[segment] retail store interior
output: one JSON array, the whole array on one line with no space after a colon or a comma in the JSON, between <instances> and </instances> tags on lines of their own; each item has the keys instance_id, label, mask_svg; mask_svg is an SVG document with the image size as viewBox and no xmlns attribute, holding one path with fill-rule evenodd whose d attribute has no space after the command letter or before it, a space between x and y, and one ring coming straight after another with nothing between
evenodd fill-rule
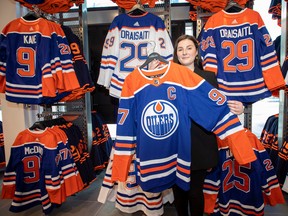
<instances>
[{"instance_id":1,"label":"retail store interior","mask_svg":"<svg viewBox=\"0 0 288 216\"><path fill-rule=\"evenodd\" d=\"M67 114L71 118L75 113L82 117L74 122L84 133L84 142L88 142L88 151L91 151L91 146L94 141L93 120L87 113L92 113L96 111L100 114L101 120L109 132L110 139L114 141L116 137L118 98L112 97L106 87L96 84L98 78L102 60L101 58L103 46L107 45L106 37L111 24L118 15L126 11L115 3L120 1L102 0L104 1L91 0L83 1L71 0L75 5L67 11L58 13L51 19L62 20L64 24L70 27L80 39L83 44L83 52L89 66L91 78L96 85L95 90L87 90L80 100L70 106L60 102L55 107L50 105L44 106L14 103L6 102L4 94L0 93L0 120L4 139L3 152L5 152L7 165L11 154L10 150L11 146L19 132L50 116L57 117ZM0 216L38 216L42 215L59 216L155 216L159 214L146 214L140 210L130 213L122 211L115 206L115 201L108 200L104 203L99 202L99 196L105 175L108 158L104 166L96 170L93 174L95 178L86 185L84 189L70 195L66 199L62 204L56 204L51 212L45 213L41 205L34 206L26 210L15 212L11 211L12 199L0 197ZM244 113L238 116L242 124L249 129L261 140L264 128L269 117L280 114L277 133L279 143L286 143L285 136L288 132L287 117L288 97L283 89L278 95L262 99L252 104L246 105ZM199 19L193 20L190 10L192 1L184 0L171 0L169 1L159 1L154 8L149 8L146 3L145 10L160 16L164 21L173 44L178 36L185 34L199 35L204 21L207 21L207 16L202 16L203 10L196 10ZM282 17L272 17L271 6L274 1L264 3L260 0L247 0L246 6L250 7L261 15L273 41L282 36L287 42L287 0L280 0L282 8L286 9L286 13L282 11ZM0 27L3 28L11 20L28 14L30 10L35 11L35 9L28 9L19 3L26 0L0 0L0 14L7 14L6 19L0 19ZM264 216L288 216L288 172L285 181L286 189L282 191L285 203L274 205L265 204L264 211ZM163 205L163 216L178 216L173 202L166 201ZM287 53L287 45L283 40L278 48L280 53L280 63L283 63ZM0 196L2 193L2 187L6 166L0 160ZM286 167L288 167L288 154L286 156ZM219 213L214 215L230 215L229 214ZM206 11L209 17L212 13ZM5 134L5 128L10 131ZM7 123L7 119L14 119ZM286 83L288 79L286 75L285 79ZM233 216L238 214L234 212ZM204 216L210 215L204 213Z\"/></svg>"}]
</instances>

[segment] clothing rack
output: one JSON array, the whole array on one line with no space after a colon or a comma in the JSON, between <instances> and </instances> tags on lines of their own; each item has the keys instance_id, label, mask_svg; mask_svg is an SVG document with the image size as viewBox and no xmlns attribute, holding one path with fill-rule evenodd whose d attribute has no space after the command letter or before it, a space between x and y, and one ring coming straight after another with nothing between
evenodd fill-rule
<instances>
[{"instance_id":1,"label":"clothing rack","mask_svg":"<svg viewBox=\"0 0 288 216\"><path fill-rule=\"evenodd\" d=\"M278 144L279 148L282 146L288 136L288 94L287 90L280 90L279 95L279 107L278 128ZM286 1L282 0L281 3L281 8L282 6L281 13L281 41L280 60L280 64L282 65L288 53L288 45L287 36L288 38L287 32L288 28L287 15L288 5Z\"/></svg>"},{"instance_id":2,"label":"clothing rack","mask_svg":"<svg viewBox=\"0 0 288 216\"><path fill-rule=\"evenodd\" d=\"M75 114L80 116L73 123L79 127L83 133L84 140L88 146L88 151L92 150L91 149L93 140L92 135L92 128L91 105L91 99L90 92L87 92L84 97L75 101L72 101L55 103L51 105L43 107L43 112L37 115L42 117L45 119L57 116L64 115L73 115ZM64 13L60 13L56 16L60 16L58 17L59 23L69 27L72 29L73 33L77 35L82 42L83 48L83 53L89 67L89 58L88 35L87 12L87 5L85 1L83 4L79 5L79 9L72 9L69 11Z\"/></svg>"}]
</instances>

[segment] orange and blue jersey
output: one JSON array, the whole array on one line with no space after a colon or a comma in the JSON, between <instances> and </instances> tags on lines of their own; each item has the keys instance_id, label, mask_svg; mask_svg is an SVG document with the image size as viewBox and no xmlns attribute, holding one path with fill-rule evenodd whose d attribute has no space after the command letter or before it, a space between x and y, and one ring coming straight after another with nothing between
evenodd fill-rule
<instances>
[{"instance_id":1,"label":"orange and blue jersey","mask_svg":"<svg viewBox=\"0 0 288 216\"><path fill-rule=\"evenodd\" d=\"M83 189L83 184L73 159L68 143L68 138L54 129L46 128L46 130L40 131L33 131L26 129L18 134L11 148L11 155L4 174L2 189L2 199L13 199L9 210L13 212L20 212L37 205L42 205L43 211L46 215L52 211L54 204L62 204L68 196L78 192Z\"/></svg>"},{"instance_id":2,"label":"orange and blue jersey","mask_svg":"<svg viewBox=\"0 0 288 216\"><path fill-rule=\"evenodd\" d=\"M46 104L45 97L50 98L56 97L60 91L69 91L79 87L78 81L74 71L71 53L67 40L63 31L57 30L58 26L50 21L41 18L31 21L27 21L21 17L14 20L7 24L3 30L1 35L0 42L1 55L0 64L0 90L5 94L8 101L17 103L34 104Z\"/></svg>"},{"instance_id":3,"label":"orange and blue jersey","mask_svg":"<svg viewBox=\"0 0 288 216\"><path fill-rule=\"evenodd\" d=\"M193 120L207 130L215 133L220 139L227 140L233 153L240 164L250 162L256 159L256 158L248 139L245 134L242 126L237 116L231 113L226 101L226 97L220 92L206 81L186 67L170 62L162 68L154 71L141 70L137 68L126 77L121 96L118 112L116 138L114 160L112 168L112 180L126 181L128 170L134 153L136 154L137 168L137 183L144 191L155 192L159 192L171 187L175 183L184 190L188 190L190 181L191 147L190 127L192 119Z\"/></svg>"},{"instance_id":4,"label":"orange and blue jersey","mask_svg":"<svg viewBox=\"0 0 288 216\"><path fill-rule=\"evenodd\" d=\"M237 100L246 103L252 103L264 98L271 96L271 92L278 90L286 85L284 80L277 57L274 45L262 19L259 13L249 8L246 8L237 13L228 13L222 10L217 13L212 15L207 21L202 32L200 51L204 69L217 73L217 80L219 84L219 90L223 92L229 99Z\"/></svg>"},{"instance_id":5,"label":"orange and blue jersey","mask_svg":"<svg viewBox=\"0 0 288 216\"><path fill-rule=\"evenodd\" d=\"M218 147L220 159L218 165L211 171L207 174L204 184L205 209L204 211L210 215L226 215L233 216L244 215L257 216L264 215L264 209L265 205L276 206L274 205L286 203L285 202L276 174L276 170L268 154L256 136L250 131L246 129L246 133L250 141L256 156L258 159L250 163L240 165L235 159L226 142L218 141Z\"/></svg>"}]
</instances>

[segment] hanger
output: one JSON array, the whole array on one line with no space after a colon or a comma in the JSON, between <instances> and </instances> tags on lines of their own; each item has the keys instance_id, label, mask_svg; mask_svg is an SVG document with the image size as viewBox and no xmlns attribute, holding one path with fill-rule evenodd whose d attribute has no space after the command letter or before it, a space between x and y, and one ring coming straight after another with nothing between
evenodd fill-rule
<instances>
[{"instance_id":1,"label":"hanger","mask_svg":"<svg viewBox=\"0 0 288 216\"><path fill-rule=\"evenodd\" d=\"M34 11L29 11L27 14L22 17L24 20L32 21L37 19L40 18L40 15L38 14Z\"/></svg>"},{"instance_id":2,"label":"hanger","mask_svg":"<svg viewBox=\"0 0 288 216\"><path fill-rule=\"evenodd\" d=\"M32 9L25 15L22 18L26 20L35 20L41 17L42 13L41 9L36 5L32 5Z\"/></svg>"},{"instance_id":3,"label":"hanger","mask_svg":"<svg viewBox=\"0 0 288 216\"><path fill-rule=\"evenodd\" d=\"M239 4L233 0L229 0L228 4L227 5L224 10L227 12L232 13L239 12L243 10L245 8L241 6Z\"/></svg>"},{"instance_id":4,"label":"hanger","mask_svg":"<svg viewBox=\"0 0 288 216\"><path fill-rule=\"evenodd\" d=\"M33 130L37 129L41 130L45 130L46 126L44 125L42 121L37 121L28 129Z\"/></svg>"},{"instance_id":5,"label":"hanger","mask_svg":"<svg viewBox=\"0 0 288 216\"><path fill-rule=\"evenodd\" d=\"M137 4L134 5L127 13L127 14L132 15L144 15L142 14L146 13L146 11L143 5L139 3L141 2L139 1L138 0Z\"/></svg>"},{"instance_id":6,"label":"hanger","mask_svg":"<svg viewBox=\"0 0 288 216\"><path fill-rule=\"evenodd\" d=\"M154 60L158 60L163 63L168 64L169 62L162 57L159 53L155 52L154 52L150 54L146 60L139 68L142 69L148 65Z\"/></svg>"}]
</instances>

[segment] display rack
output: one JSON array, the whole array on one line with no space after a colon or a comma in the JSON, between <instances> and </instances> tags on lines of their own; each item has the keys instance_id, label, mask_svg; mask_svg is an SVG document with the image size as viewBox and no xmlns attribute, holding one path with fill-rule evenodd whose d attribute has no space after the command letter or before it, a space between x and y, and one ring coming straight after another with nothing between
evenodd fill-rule
<instances>
[{"instance_id":1,"label":"display rack","mask_svg":"<svg viewBox=\"0 0 288 216\"><path fill-rule=\"evenodd\" d=\"M91 105L91 101L90 92L85 93L85 97L74 101L56 103L48 106L43 106L43 112L37 116L46 119L64 115L76 115L79 117L75 120L73 120L73 123L78 126L83 133L84 140L88 146L88 151L90 152L92 145L92 126ZM86 3L82 3L78 9L73 9L67 12L63 13L59 13L57 16L59 23L64 25L70 27L74 34L76 34L82 42L83 48L83 53L87 62L88 67L89 65L88 31L87 18L87 7Z\"/></svg>"},{"instance_id":2,"label":"display rack","mask_svg":"<svg viewBox=\"0 0 288 216\"><path fill-rule=\"evenodd\" d=\"M279 95L279 106L278 127L278 143L279 149L283 144L288 136L288 94L287 90L280 90ZM280 64L282 65L286 56L288 55L288 53L287 46L288 48L287 33L288 28L287 15L288 5L286 1L282 0L281 5L281 41L280 60Z\"/></svg>"}]
</instances>

